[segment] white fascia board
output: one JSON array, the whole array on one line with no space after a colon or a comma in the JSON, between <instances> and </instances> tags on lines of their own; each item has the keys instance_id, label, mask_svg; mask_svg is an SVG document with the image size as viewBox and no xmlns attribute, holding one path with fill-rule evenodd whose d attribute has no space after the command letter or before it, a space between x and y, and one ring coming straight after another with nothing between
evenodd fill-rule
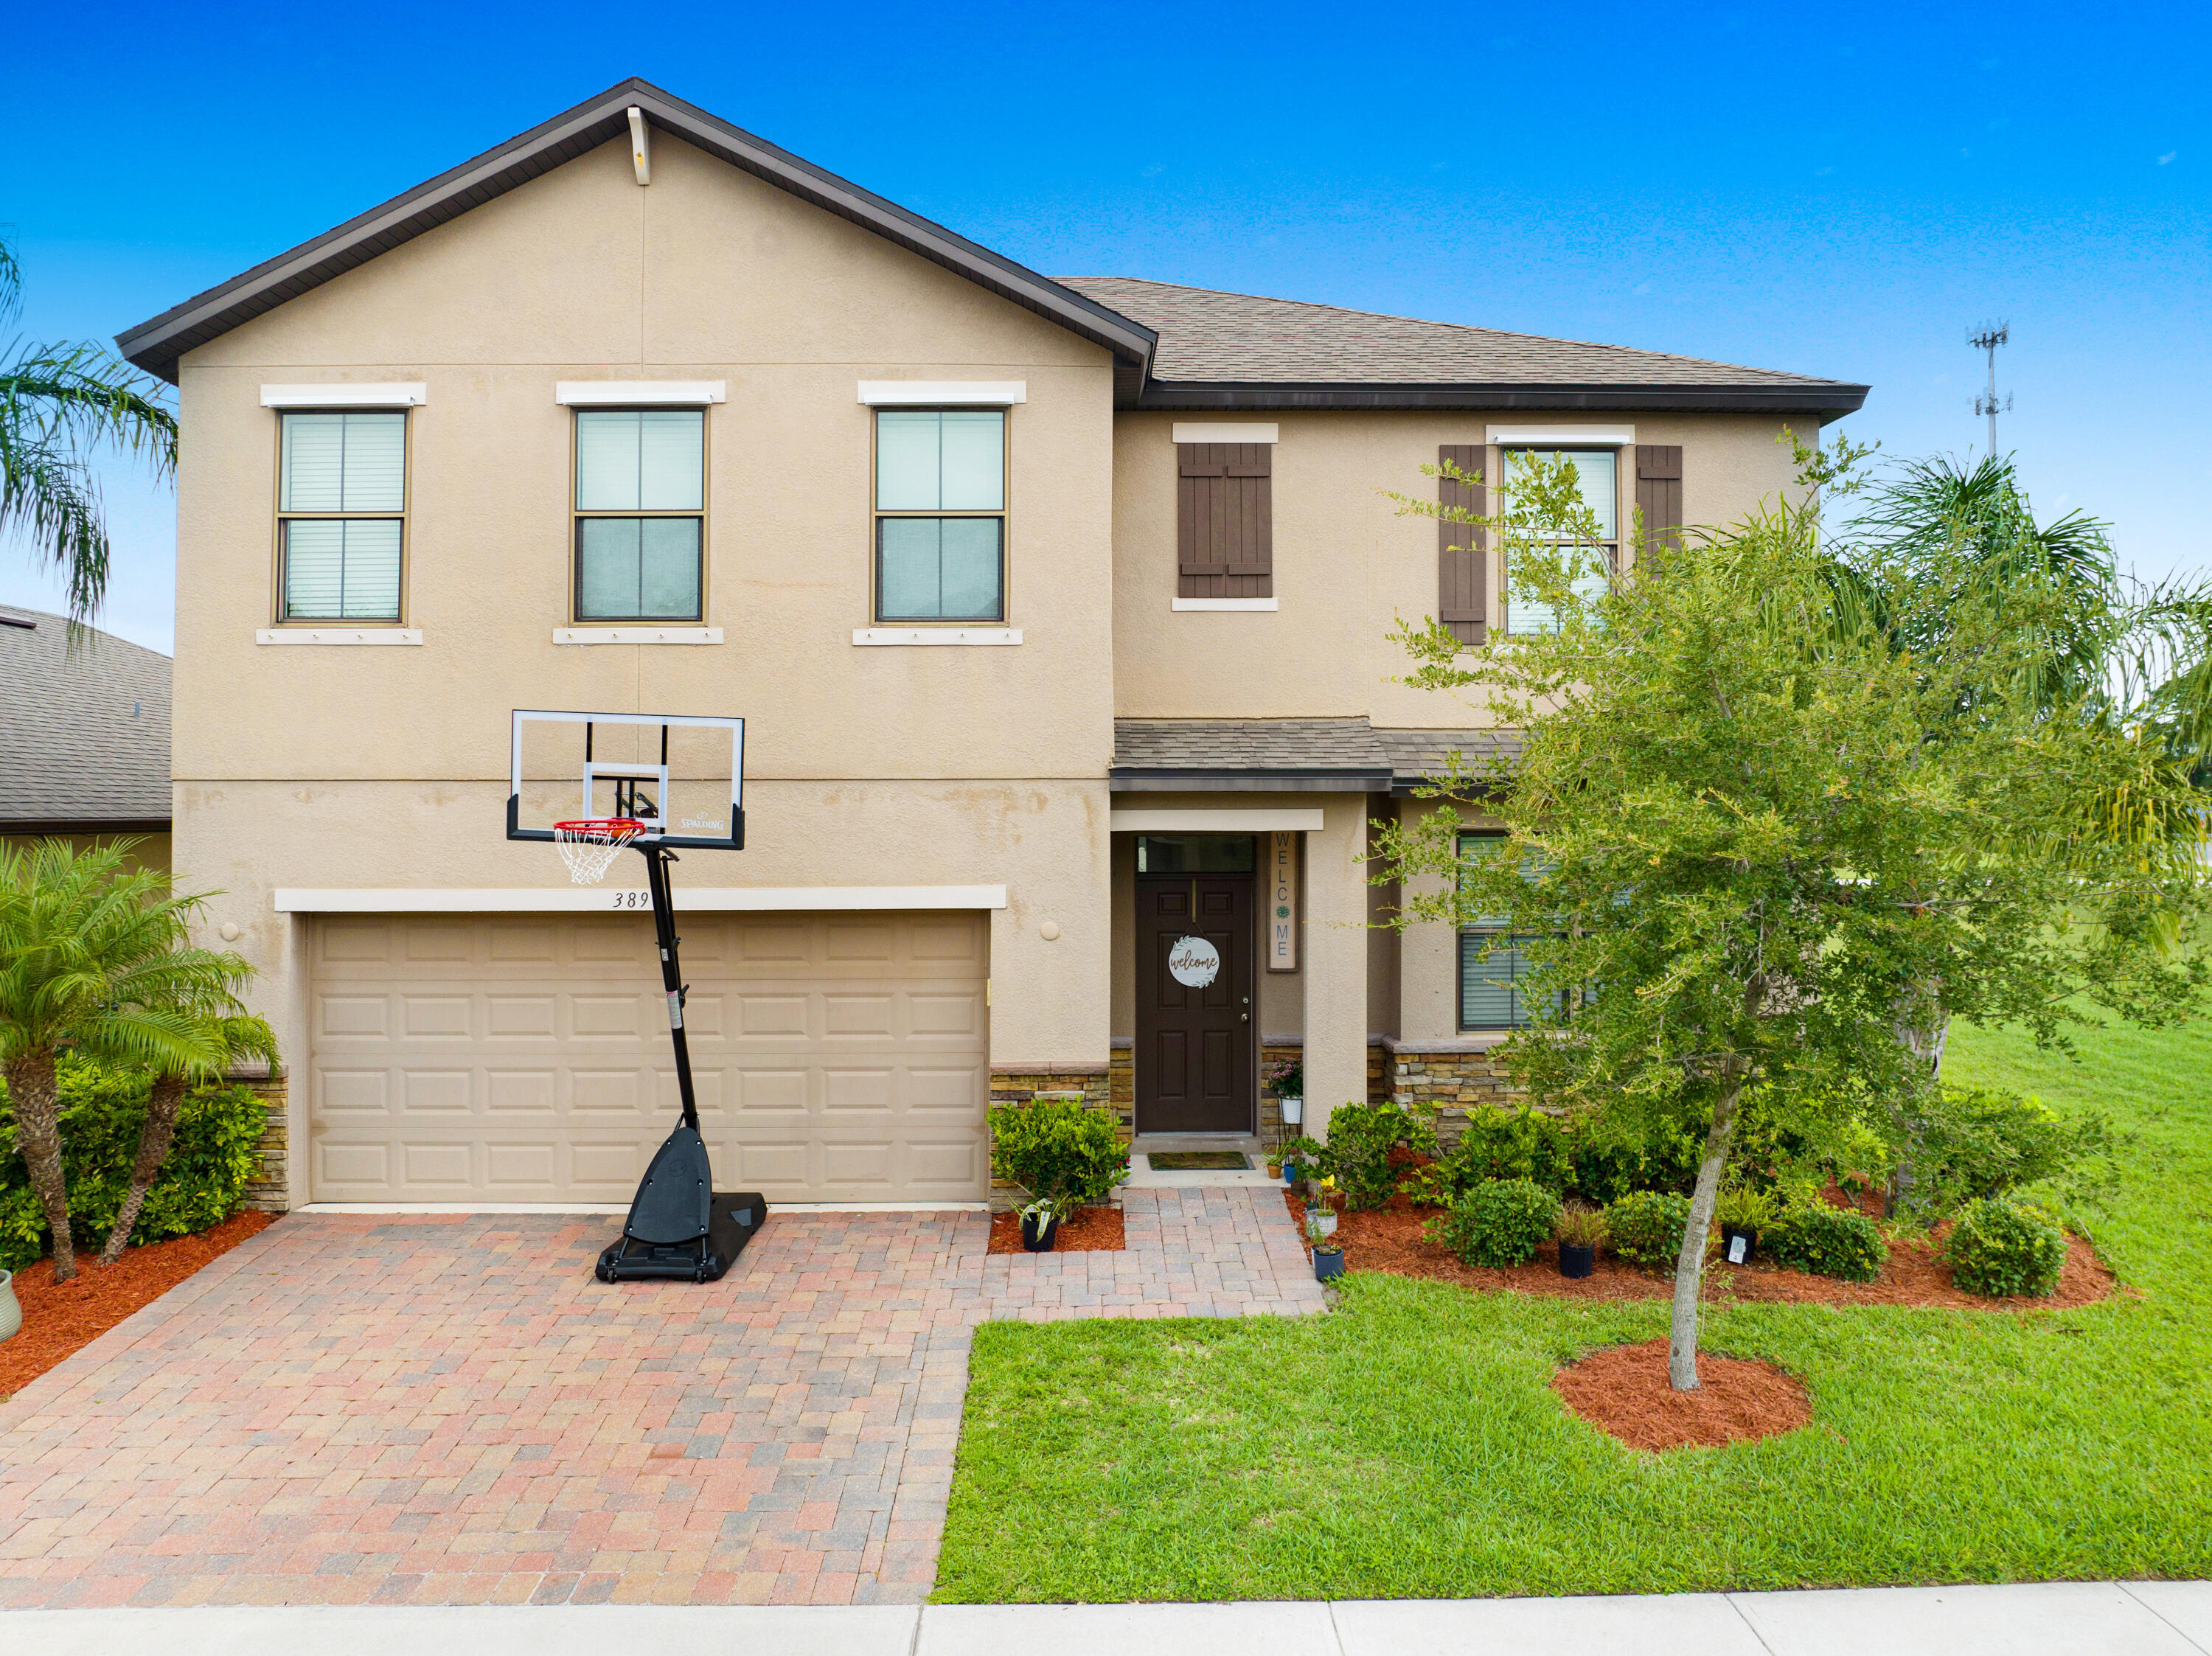
<instances>
[{"instance_id":1,"label":"white fascia board","mask_svg":"<svg viewBox=\"0 0 2212 1656\"><path fill-rule=\"evenodd\" d=\"M259 389L262 407L289 409L384 409L420 406L427 403L427 387L424 382L264 385Z\"/></svg>"},{"instance_id":2,"label":"white fascia board","mask_svg":"<svg viewBox=\"0 0 2212 1656\"><path fill-rule=\"evenodd\" d=\"M1175 422L1172 425L1172 440L1175 443L1273 444L1279 440L1279 422Z\"/></svg>"},{"instance_id":3,"label":"white fascia board","mask_svg":"<svg viewBox=\"0 0 2212 1656\"><path fill-rule=\"evenodd\" d=\"M858 402L866 406L922 406L951 405L1006 406L1024 403L1027 399L1025 381L950 381L945 382L865 380L858 382Z\"/></svg>"},{"instance_id":4,"label":"white fascia board","mask_svg":"<svg viewBox=\"0 0 2212 1656\"><path fill-rule=\"evenodd\" d=\"M1488 426L1486 442L1495 445L1582 445L1594 446L1618 446L1632 445L1637 441L1634 426L1602 426L1532 425L1528 426Z\"/></svg>"},{"instance_id":5,"label":"white fascia board","mask_svg":"<svg viewBox=\"0 0 2212 1656\"><path fill-rule=\"evenodd\" d=\"M1180 612L1253 613L1272 613L1278 611L1278 601L1274 597L1234 598L1177 597L1171 598L1171 610Z\"/></svg>"},{"instance_id":6,"label":"white fascia board","mask_svg":"<svg viewBox=\"0 0 2212 1656\"><path fill-rule=\"evenodd\" d=\"M556 381L556 403L563 406L701 406L726 402L726 381Z\"/></svg>"},{"instance_id":7,"label":"white fascia board","mask_svg":"<svg viewBox=\"0 0 2212 1656\"><path fill-rule=\"evenodd\" d=\"M721 645L724 641L723 628L704 627L607 626L553 628L550 641L562 646L665 644L672 645Z\"/></svg>"},{"instance_id":8,"label":"white fascia board","mask_svg":"<svg viewBox=\"0 0 2212 1656\"><path fill-rule=\"evenodd\" d=\"M852 642L856 646L1007 646L1022 645L1024 639L1022 628L925 627L907 628L858 628L854 631Z\"/></svg>"},{"instance_id":9,"label":"white fascia board","mask_svg":"<svg viewBox=\"0 0 2212 1656\"><path fill-rule=\"evenodd\" d=\"M427 888L277 889L273 895L275 912L296 913L586 913L633 908L615 900L617 893L629 888L611 884L596 887L483 889ZM1007 904L1004 885L949 886L790 888L679 888L674 895L678 909L696 912L769 912L1003 909Z\"/></svg>"},{"instance_id":10,"label":"white fascia board","mask_svg":"<svg viewBox=\"0 0 2212 1656\"><path fill-rule=\"evenodd\" d=\"M258 629L256 635L258 646L422 646L424 640L421 628L357 628L291 627Z\"/></svg>"},{"instance_id":11,"label":"white fascia board","mask_svg":"<svg viewBox=\"0 0 2212 1656\"><path fill-rule=\"evenodd\" d=\"M1323 829L1324 814L1321 809L1114 809L1109 813L1109 832L1184 833L1209 832L1232 833L1286 831L1317 833Z\"/></svg>"}]
</instances>

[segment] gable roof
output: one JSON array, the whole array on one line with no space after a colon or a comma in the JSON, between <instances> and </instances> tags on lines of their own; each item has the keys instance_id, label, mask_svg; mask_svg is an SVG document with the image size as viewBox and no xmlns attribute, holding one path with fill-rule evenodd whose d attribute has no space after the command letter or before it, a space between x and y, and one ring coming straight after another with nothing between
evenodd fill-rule
<instances>
[{"instance_id":1,"label":"gable roof","mask_svg":"<svg viewBox=\"0 0 2212 1656\"><path fill-rule=\"evenodd\" d=\"M1147 329L1062 286L633 76L558 116L118 336L118 349L133 364L173 384L181 355L403 243L628 132L627 111L636 106L651 125L921 255L1109 349L1117 359L1117 392L1126 374L1130 395L1142 381L1154 340Z\"/></svg>"},{"instance_id":2,"label":"gable roof","mask_svg":"<svg viewBox=\"0 0 2212 1656\"><path fill-rule=\"evenodd\" d=\"M0 604L0 832L167 831L172 814L170 731L172 661L168 657L93 628L80 628L80 643L71 651L65 616Z\"/></svg>"},{"instance_id":3,"label":"gable roof","mask_svg":"<svg viewBox=\"0 0 2212 1656\"><path fill-rule=\"evenodd\" d=\"M1129 278L1066 277L1062 283L1150 327L1158 340L1140 406L1182 409L1324 407L1542 409L1655 409L1844 414L1858 409L1869 391L1865 385L1620 347L1571 341Z\"/></svg>"}]
</instances>

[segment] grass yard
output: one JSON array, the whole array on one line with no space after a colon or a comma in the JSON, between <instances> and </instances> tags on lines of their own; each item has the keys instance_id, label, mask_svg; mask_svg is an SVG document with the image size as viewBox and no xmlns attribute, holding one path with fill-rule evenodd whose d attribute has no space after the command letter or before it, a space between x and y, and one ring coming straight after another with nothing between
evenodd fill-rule
<instances>
[{"instance_id":1,"label":"grass yard","mask_svg":"<svg viewBox=\"0 0 2212 1656\"><path fill-rule=\"evenodd\" d=\"M1807 1379L1816 1410L1811 1427L1763 1442L1652 1456L1626 1450L1565 1412L1547 1385L1555 1365L1595 1348L1664 1335L1665 1302L1623 1305L1488 1295L1385 1276L1352 1275L1335 1313L1303 1320L989 1324L979 1331L936 1598L955 1602L1504 1595L2212 1574L2212 1026L2177 1032L2092 1032L2079 1065L2007 1034L1954 1033L1948 1065L1957 1080L2030 1089L2062 1107L2100 1105L2140 1137L2123 1191L2091 1231L2130 1292L2081 1311L2025 1314L1763 1305L1716 1310L1706 1325L1709 1350L1777 1360Z\"/></svg>"}]
</instances>

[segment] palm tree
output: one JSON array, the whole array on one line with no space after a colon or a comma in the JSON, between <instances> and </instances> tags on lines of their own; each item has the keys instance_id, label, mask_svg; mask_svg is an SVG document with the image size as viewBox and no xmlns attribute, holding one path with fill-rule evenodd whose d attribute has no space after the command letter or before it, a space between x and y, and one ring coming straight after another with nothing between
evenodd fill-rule
<instances>
[{"instance_id":1,"label":"palm tree","mask_svg":"<svg viewBox=\"0 0 2212 1656\"><path fill-rule=\"evenodd\" d=\"M206 1011L189 1014L202 1022L204 1035L222 1057L187 1067L166 1067L153 1082L129 1188L98 1262L105 1266L116 1263L126 1247L139 1212L169 1153L182 1101L194 1086L221 1080L240 1059L258 1058L274 1062L277 1054L275 1034L260 1017L246 1014L228 988L223 989Z\"/></svg>"},{"instance_id":2,"label":"palm tree","mask_svg":"<svg viewBox=\"0 0 2212 1656\"><path fill-rule=\"evenodd\" d=\"M109 1063L178 1074L205 1073L226 1057L222 1032L208 1016L251 969L242 957L190 947L185 928L204 899L170 895L161 872L124 870L133 840L125 839L77 852L58 839L0 852L0 1069L13 1101L19 1145L52 1233L56 1282L76 1274L58 1130L58 1056L64 1048Z\"/></svg>"},{"instance_id":3,"label":"palm tree","mask_svg":"<svg viewBox=\"0 0 2212 1656\"><path fill-rule=\"evenodd\" d=\"M173 476L179 431L167 388L92 343L31 343L18 338L0 349L0 537L21 535L28 541L34 561L58 567L65 578L71 622L83 622L97 612L105 594L110 564L110 545L100 497L88 464L91 454L106 445L145 458L160 481ZM11 245L0 240L0 328L20 315L21 272Z\"/></svg>"}]
</instances>

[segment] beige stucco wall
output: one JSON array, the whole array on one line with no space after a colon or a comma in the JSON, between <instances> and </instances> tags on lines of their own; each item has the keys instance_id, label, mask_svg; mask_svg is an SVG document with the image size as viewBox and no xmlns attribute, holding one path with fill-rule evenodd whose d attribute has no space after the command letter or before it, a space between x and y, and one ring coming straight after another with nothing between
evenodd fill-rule
<instances>
[{"instance_id":1,"label":"beige stucco wall","mask_svg":"<svg viewBox=\"0 0 2212 1656\"><path fill-rule=\"evenodd\" d=\"M1409 663L1389 636L1397 618L1433 616L1437 604L1437 525L1433 519L1400 516L1384 490L1433 500L1437 484L1419 468L1435 464L1440 444L1483 442L1489 424L1633 426L1638 444L1680 444L1684 449L1684 516L1687 524L1729 522L1791 488L1790 448L1775 440L1786 422L1814 441L1817 422L1771 416L1336 413L1271 413L1249 416L1279 424L1272 468L1274 613L1171 612L1176 586L1176 422L1212 416L1127 411L1115 417L1115 631L1117 710L1122 717L1254 718L1367 716L1383 727L1465 726L1491 723L1480 693L1448 695L1390 682ZM1625 535L1633 502L1632 464L1623 464L1621 521ZM1499 591L1494 555L1488 590Z\"/></svg>"}]
</instances>

